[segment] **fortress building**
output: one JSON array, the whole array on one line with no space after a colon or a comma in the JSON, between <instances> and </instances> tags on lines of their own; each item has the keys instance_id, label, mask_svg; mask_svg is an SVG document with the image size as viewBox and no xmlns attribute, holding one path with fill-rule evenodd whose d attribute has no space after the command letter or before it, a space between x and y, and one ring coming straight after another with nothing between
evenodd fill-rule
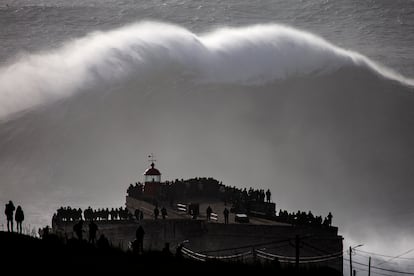
<instances>
[{"instance_id":1,"label":"fortress building","mask_svg":"<svg viewBox=\"0 0 414 276\"><path fill-rule=\"evenodd\" d=\"M155 166L155 160L150 160L150 166L144 173L143 181L130 184L127 190L125 210L121 208L119 216L114 213L101 210L102 216L92 216L93 210L84 211L85 220L95 219L101 232L108 236L112 243L127 249L134 239L136 228L140 225L145 229L144 246L145 250L161 250L167 242L172 248L184 242L184 252L188 258L203 259L214 258L271 261L278 260L281 264L306 266L305 265L330 267L342 273L343 262L342 255L343 248L342 237L338 235L338 228L332 225L332 217L330 213L324 219L309 212L290 213L280 210L277 215L276 205L271 199L271 191L231 187L227 186L213 178L194 178L186 180L161 181L161 173ZM65 218L58 214L54 216L53 230L62 233L71 233L75 219Z\"/></svg>"}]
</instances>

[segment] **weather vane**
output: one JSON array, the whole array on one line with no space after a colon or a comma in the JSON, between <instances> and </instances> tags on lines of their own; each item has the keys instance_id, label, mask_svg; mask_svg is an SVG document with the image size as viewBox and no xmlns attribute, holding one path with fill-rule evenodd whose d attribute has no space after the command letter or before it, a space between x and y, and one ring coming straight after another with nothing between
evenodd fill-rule
<instances>
[{"instance_id":1,"label":"weather vane","mask_svg":"<svg viewBox=\"0 0 414 276\"><path fill-rule=\"evenodd\" d=\"M154 163L156 160L153 153L149 154L151 155L148 155L149 160L148 161L152 163Z\"/></svg>"}]
</instances>

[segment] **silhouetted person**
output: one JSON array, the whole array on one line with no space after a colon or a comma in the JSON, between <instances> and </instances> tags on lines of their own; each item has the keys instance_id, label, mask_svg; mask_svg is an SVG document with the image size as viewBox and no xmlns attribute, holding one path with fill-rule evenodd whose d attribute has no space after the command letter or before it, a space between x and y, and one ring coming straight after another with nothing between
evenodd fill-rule
<instances>
[{"instance_id":1,"label":"silhouetted person","mask_svg":"<svg viewBox=\"0 0 414 276\"><path fill-rule=\"evenodd\" d=\"M38 232L40 237L40 238L45 239L48 237L49 233L49 226L47 226L43 228L39 228Z\"/></svg>"},{"instance_id":2,"label":"silhouetted person","mask_svg":"<svg viewBox=\"0 0 414 276\"><path fill-rule=\"evenodd\" d=\"M95 243L96 239L96 235L98 228L97 224L93 221L90 221L89 226L89 242L91 243Z\"/></svg>"},{"instance_id":3,"label":"silhouetted person","mask_svg":"<svg viewBox=\"0 0 414 276\"><path fill-rule=\"evenodd\" d=\"M58 222L58 217L56 213L54 213L52 217L52 228L55 228L57 225L59 221Z\"/></svg>"},{"instance_id":4,"label":"silhouetted person","mask_svg":"<svg viewBox=\"0 0 414 276\"><path fill-rule=\"evenodd\" d=\"M109 242L108 240L105 236L104 234L101 234L98 240L97 241L97 247L101 249L108 249L110 245L109 246Z\"/></svg>"},{"instance_id":5,"label":"silhouetted person","mask_svg":"<svg viewBox=\"0 0 414 276\"><path fill-rule=\"evenodd\" d=\"M22 232L22 223L24 219L24 213L21 206L19 205L16 210L15 217L16 222L17 226L17 232L21 234Z\"/></svg>"},{"instance_id":6,"label":"silhouetted person","mask_svg":"<svg viewBox=\"0 0 414 276\"><path fill-rule=\"evenodd\" d=\"M206 210L207 220L210 221L211 217L212 209L209 205Z\"/></svg>"},{"instance_id":7,"label":"silhouetted person","mask_svg":"<svg viewBox=\"0 0 414 276\"><path fill-rule=\"evenodd\" d=\"M158 219L159 214L159 210L158 207L155 207L154 210L154 218L157 219Z\"/></svg>"},{"instance_id":8,"label":"silhouetted person","mask_svg":"<svg viewBox=\"0 0 414 276\"><path fill-rule=\"evenodd\" d=\"M13 232L13 216L15 209L15 207L12 201L10 200L8 204L7 202L5 209L5 213L7 220L7 226L8 232Z\"/></svg>"},{"instance_id":9,"label":"silhouetted person","mask_svg":"<svg viewBox=\"0 0 414 276\"><path fill-rule=\"evenodd\" d=\"M83 221L82 219L77 222L79 223L76 223L73 227L73 229L79 240L82 240L83 238Z\"/></svg>"},{"instance_id":10,"label":"silhouetted person","mask_svg":"<svg viewBox=\"0 0 414 276\"><path fill-rule=\"evenodd\" d=\"M330 211L327 217L328 221L328 225L331 226L332 226L332 221L333 215L331 213Z\"/></svg>"},{"instance_id":11,"label":"silhouetted person","mask_svg":"<svg viewBox=\"0 0 414 276\"><path fill-rule=\"evenodd\" d=\"M196 204L193 203L189 205L189 213L192 217L192 219L197 219L197 217L199 214L199 206L200 205Z\"/></svg>"},{"instance_id":12,"label":"silhouetted person","mask_svg":"<svg viewBox=\"0 0 414 276\"><path fill-rule=\"evenodd\" d=\"M143 220L144 219L144 215L143 211L140 211L140 220Z\"/></svg>"},{"instance_id":13,"label":"silhouetted person","mask_svg":"<svg viewBox=\"0 0 414 276\"><path fill-rule=\"evenodd\" d=\"M115 220L116 218L116 212L113 207L110 212L111 218L111 220Z\"/></svg>"},{"instance_id":14,"label":"silhouetted person","mask_svg":"<svg viewBox=\"0 0 414 276\"><path fill-rule=\"evenodd\" d=\"M167 242L166 242L164 247L162 251L163 254L168 257L171 256L172 256L172 254L170 250L170 244Z\"/></svg>"},{"instance_id":15,"label":"silhouetted person","mask_svg":"<svg viewBox=\"0 0 414 276\"><path fill-rule=\"evenodd\" d=\"M266 200L269 204L270 203L271 197L271 193L269 188L266 192Z\"/></svg>"},{"instance_id":16,"label":"silhouetted person","mask_svg":"<svg viewBox=\"0 0 414 276\"><path fill-rule=\"evenodd\" d=\"M167 211L165 207L164 206L161 210L162 219L166 219L167 213Z\"/></svg>"},{"instance_id":17,"label":"silhouetted person","mask_svg":"<svg viewBox=\"0 0 414 276\"><path fill-rule=\"evenodd\" d=\"M224 217L225 221L225 224L228 224L229 222L229 211L226 207L223 212Z\"/></svg>"},{"instance_id":18,"label":"silhouetted person","mask_svg":"<svg viewBox=\"0 0 414 276\"><path fill-rule=\"evenodd\" d=\"M140 213L141 213L139 209L135 209L134 214L136 218L136 220L138 220L139 222L140 218Z\"/></svg>"},{"instance_id":19,"label":"silhouetted person","mask_svg":"<svg viewBox=\"0 0 414 276\"><path fill-rule=\"evenodd\" d=\"M140 225L136 231L136 245L134 249L135 252L143 252L143 241L145 233L144 230L141 225Z\"/></svg>"}]
</instances>

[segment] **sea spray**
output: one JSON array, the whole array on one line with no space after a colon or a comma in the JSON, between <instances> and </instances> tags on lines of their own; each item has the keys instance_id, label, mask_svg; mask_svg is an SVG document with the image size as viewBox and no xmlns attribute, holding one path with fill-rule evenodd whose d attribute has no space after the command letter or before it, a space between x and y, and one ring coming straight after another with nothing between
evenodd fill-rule
<instances>
[{"instance_id":1,"label":"sea spray","mask_svg":"<svg viewBox=\"0 0 414 276\"><path fill-rule=\"evenodd\" d=\"M98 85L107 87L131 79L144 81L158 75L178 75L185 76L195 82L249 85L261 85L278 80L294 77L318 75L330 73L346 66L364 66L374 71L383 77L399 81L407 85L413 85L414 81L406 78L380 65L357 53L339 48L312 34L285 26L274 24L258 25L236 28L223 28L201 35L197 35L181 27L165 23L141 22L110 31L92 33L85 37L69 42L63 47L21 57L13 63L0 67L0 119L6 119L14 114L73 95L78 92Z\"/></svg>"}]
</instances>

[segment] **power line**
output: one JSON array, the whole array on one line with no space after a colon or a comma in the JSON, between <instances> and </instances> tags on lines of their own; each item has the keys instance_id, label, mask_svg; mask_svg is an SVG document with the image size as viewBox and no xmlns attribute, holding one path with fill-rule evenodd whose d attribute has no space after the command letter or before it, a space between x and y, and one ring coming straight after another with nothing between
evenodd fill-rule
<instances>
[{"instance_id":1,"label":"power line","mask_svg":"<svg viewBox=\"0 0 414 276\"><path fill-rule=\"evenodd\" d=\"M299 263L309 263L322 262L330 260L337 259L342 257L342 251L339 252L326 255L311 256L303 257L299 258ZM266 252L261 250L255 250L255 251L258 255L262 255L260 257L268 258L273 260L277 258L280 262L286 262L295 263L296 261L296 257L292 257L288 256L280 255L275 254Z\"/></svg>"},{"instance_id":2,"label":"power line","mask_svg":"<svg viewBox=\"0 0 414 276\"><path fill-rule=\"evenodd\" d=\"M355 257L368 260L370 258L374 260L377 266L380 262L384 261L384 257L376 256L371 256L363 254L357 253L358 252L353 252L355 255ZM396 259L394 260L389 260L387 263L387 265L402 265L398 262L413 262L408 260L402 259ZM409 265L404 263L404 266L408 266Z\"/></svg>"},{"instance_id":3,"label":"power line","mask_svg":"<svg viewBox=\"0 0 414 276\"><path fill-rule=\"evenodd\" d=\"M396 273L408 275L414 275L414 272L409 272L401 271L390 269L383 268L374 266L371 266L371 269L376 269L380 270L385 271ZM357 264L367 267L369 266L366 264L354 261L353 262L353 263ZM344 258L344 260L349 261L349 259Z\"/></svg>"},{"instance_id":4,"label":"power line","mask_svg":"<svg viewBox=\"0 0 414 276\"><path fill-rule=\"evenodd\" d=\"M201 260L205 261L207 259L220 259L224 260L229 259L233 259L242 257L247 256L252 254L250 250L246 252L234 254L233 255L221 256L214 256L202 254L195 252L187 248L183 247L182 249L184 253L189 256Z\"/></svg>"},{"instance_id":5,"label":"power line","mask_svg":"<svg viewBox=\"0 0 414 276\"><path fill-rule=\"evenodd\" d=\"M396 259L413 251L414 251L414 247L413 249L411 249L401 254L391 258L388 260L382 262L376 265L380 265L388 262L394 259Z\"/></svg>"},{"instance_id":6,"label":"power line","mask_svg":"<svg viewBox=\"0 0 414 276\"><path fill-rule=\"evenodd\" d=\"M241 249L256 247L261 247L267 245L276 244L286 242L288 242L292 239L283 239L285 240L269 241L271 242L253 244L236 247L230 248L219 249L215 250L202 251L199 253L209 253L227 251Z\"/></svg>"},{"instance_id":7,"label":"power line","mask_svg":"<svg viewBox=\"0 0 414 276\"><path fill-rule=\"evenodd\" d=\"M390 269L383 268L374 266L371 266L371 269L375 269L384 271L396 273L408 275L414 275L414 272L409 272L401 271ZM310 245L304 242L302 242L306 245L310 247L318 250L322 252L326 252L326 251ZM353 263L354 263L368 267L368 265L359 262L353 261ZM343 258L344 260L349 261L349 259ZM406 254L410 253L408 252L404 253ZM360 250L359 250L359 251L363 252ZM395 256L390 256L393 257ZM412 250L414 250L413 248Z\"/></svg>"},{"instance_id":8,"label":"power line","mask_svg":"<svg viewBox=\"0 0 414 276\"><path fill-rule=\"evenodd\" d=\"M358 252L352 252L358 257L362 257L368 259L369 259L370 256L365 255L357 253ZM376 259L378 258L374 257L372 257Z\"/></svg>"},{"instance_id":9,"label":"power line","mask_svg":"<svg viewBox=\"0 0 414 276\"><path fill-rule=\"evenodd\" d=\"M255 249L253 248L261 245L272 244L278 244L283 242L290 241L290 239L280 240L271 242L254 244L254 245L243 246L209 251L211 252L226 251L240 249L248 247L252 247L253 249L243 253L237 253L232 255L224 256L215 256L200 254L204 252L197 253L187 248L183 247L183 253L190 257L198 260L213 259L233 259L235 258L251 256L251 255L260 257L265 259L272 260L279 259L280 262L294 263L312 263L323 262L332 260L340 258L342 259L343 251L335 252L327 252L328 254L324 255L309 256L305 256L301 258L290 256L286 256L274 254ZM318 248L308 245L316 249ZM318 250L324 252L326 250Z\"/></svg>"},{"instance_id":10,"label":"power line","mask_svg":"<svg viewBox=\"0 0 414 276\"><path fill-rule=\"evenodd\" d=\"M357 249L359 250L356 250L355 248L355 251L361 252L367 254L379 256L383 257L394 258L395 256L386 255L377 253L369 252ZM398 259L407 260L413 260L414 262L414 258L410 258L398 257Z\"/></svg>"},{"instance_id":11,"label":"power line","mask_svg":"<svg viewBox=\"0 0 414 276\"><path fill-rule=\"evenodd\" d=\"M343 252L332 253L309 244L305 242L301 242L305 245L313 249L324 253L329 255L323 255L308 257L301 260L301 263L316 262L321 262L341 257ZM234 255L226 256L209 256L194 252L186 248L185 247L184 252L191 257L198 259L207 258L212 258L227 259L250 255L253 253L251 252L239 253ZM207 251L201 253L216 252L234 250L252 247L257 247L266 245L273 244L281 243L290 241L292 239L284 239L286 240L281 240L263 243L253 244L249 245L223 249ZM411 260L414 258L406 258L400 257L414 251L414 248L413 248L397 256L391 256L370 252L359 250L355 250L363 253L386 257L392 258L379 264L388 262L394 259L406 259ZM266 252L256 250L259 256L263 258L268 259L280 258L285 259L284 262L294 262L290 260L288 260L294 257L271 254ZM401 274L410 275L414 275L414 272L401 271L397 270L384 268L376 266L370 266L371 269ZM391 276L391 275L378 272L372 270L372 273L385 276ZM355 261L353 263L366 267L369 267L369 265ZM350 260L343 257L343 260L348 261ZM363 269L359 268L362 271L368 271Z\"/></svg>"}]
</instances>

